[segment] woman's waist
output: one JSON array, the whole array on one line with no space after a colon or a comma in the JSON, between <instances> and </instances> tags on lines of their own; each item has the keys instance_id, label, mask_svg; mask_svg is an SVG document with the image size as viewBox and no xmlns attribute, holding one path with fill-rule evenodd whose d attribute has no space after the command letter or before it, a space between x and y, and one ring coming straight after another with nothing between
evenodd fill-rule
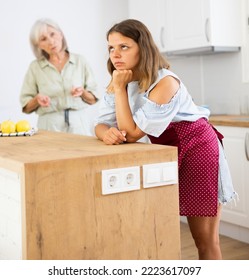
<instances>
[{"instance_id":1,"label":"woman's waist","mask_svg":"<svg viewBox=\"0 0 249 280\"><path fill-rule=\"evenodd\" d=\"M207 139L212 140L212 138L216 138L217 133L216 132L206 118L201 118L195 121L189 121L171 122L167 128L165 130L159 137L149 136L150 139L152 143L159 144L178 146L179 143L185 141L189 142L191 139L195 138L200 140L201 141L206 141Z\"/></svg>"},{"instance_id":2,"label":"woman's waist","mask_svg":"<svg viewBox=\"0 0 249 280\"><path fill-rule=\"evenodd\" d=\"M64 113L65 110L81 110L89 107L90 105L86 103L80 98L71 99L67 98L63 99L61 98L59 99L52 99L50 105L47 107L41 107L40 105L36 111L37 114L39 115L43 115L49 113L55 112L59 112Z\"/></svg>"}]
</instances>

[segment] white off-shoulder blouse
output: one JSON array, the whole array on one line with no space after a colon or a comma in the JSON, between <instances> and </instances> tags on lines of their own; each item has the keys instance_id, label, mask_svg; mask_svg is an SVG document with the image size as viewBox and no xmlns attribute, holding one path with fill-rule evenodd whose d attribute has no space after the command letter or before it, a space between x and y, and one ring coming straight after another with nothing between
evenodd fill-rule
<instances>
[{"instance_id":1,"label":"white off-shoulder blouse","mask_svg":"<svg viewBox=\"0 0 249 280\"><path fill-rule=\"evenodd\" d=\"M188 121L195 121L202 117L208 119L210 112L207 108L196 105L193 101L191 96L184 85L174 73L166 69L159 70L159 71L157 80L149 88L146 92L140 93L139 92L138 82L135 81L128 84L128 95L130 107L131 108L134 120L139 128L147 134L157 137L162 133L171 122ZM160 105L152 101L148 98L150 92L161 79L169 75L175 77L180 83L178 91L174 96L169 103ZM99 107L99 116L96 123L104 123L110 126L116 127L115 104L115 95L106 92Z\"/></svg>"}]
</instances>

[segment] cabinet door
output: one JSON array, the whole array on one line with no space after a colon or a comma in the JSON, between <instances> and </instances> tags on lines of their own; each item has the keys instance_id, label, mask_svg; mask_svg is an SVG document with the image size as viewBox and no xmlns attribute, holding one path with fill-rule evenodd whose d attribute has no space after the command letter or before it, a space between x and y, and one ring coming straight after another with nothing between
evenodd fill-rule
<instances>
[{"instance_id":1,"label":"cabinet door","mask_svg":"<svg viewBox=\"0 0 249 280\"><path fill-rule=\"evenodd\" d=\"M189 1L181 0L166 0L166 18L167 34L166 38L167 42L167 51L173 51L196 48L213 46L218 47L237 47L241 45L241 14L242 0L187 0Z\"/></svg>"},{"instance_id":2,"label":"cabinet door","mask_svg":"<svg viewBox=\"0 0 249 280\"><path fill-rule=\"evenodd\" d=\"M209 1L203 0L190 0L186 1L180 0L166 0L166 19L167 33L166 37L167 43L167 51L173 51L192 48L205 46L209 44L210 38L210 10Z\"/></svg>"},{"instance_id":3,"label":"cabinet door","mask_svg":"<svg viewBox=\"0 0 249 280\"><path fill-rule=\"evenodd\" d=\"M165 21L166 1L164 0L129 0L129 18L137 19L142 22L147 26L151 33L156 44L161 52L166 51L166 30Z\"/></svg>"},{"instance_id":4,"label":"cabinet door","mask_svg":"<svg viewBox=\"0 0 249 280\"><path fill-rule=\"evenodd\" d=\"M228 161L235 190L239 196L239 200L236 204L230 203L226 206L223 207L222 214L222 220L227 222L249 228L249 162L249 129L236 127L217 126L217 128L224 136L224 143L225 153Z\"/></svg>"},{"instance_id":5,"label":"cabinet door","mask_svg":"<svg viewBox=\"0 0 249 280\"><path fill-rule=\"evenodd\" d=\"M169 54L175 51L182 51L206 47L216 47L224 51L228 51L232 48L238 49L241 45L242 27L241 19L242 11L242 0L154 0L129 0L129 17L137 19L141 21L148 27L152 34L155 41L161 52L165 52Z\"/></svg>"}]
</instances>

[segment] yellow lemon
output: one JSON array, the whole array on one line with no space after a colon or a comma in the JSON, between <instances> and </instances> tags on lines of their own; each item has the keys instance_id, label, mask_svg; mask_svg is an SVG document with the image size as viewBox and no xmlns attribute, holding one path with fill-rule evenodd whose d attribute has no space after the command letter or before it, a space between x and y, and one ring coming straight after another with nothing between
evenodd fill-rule
<instances>
[{"instance_id":1,"label":"yellow lemon","mask_svg":"<svg viewBox=\"0 0 249 280\"><path fill-rule=\"evenodd\" d=\"M5 120L7 121L3 121L1 124L1 129L2 133L14 133L16 130L16 126L14 122L10 120Z\"/></svg>"},{"instance_id":2,"label":"yellow lemon","mask_svg":"<svg viewBox=\"0 0 249 280\"><path fill-rule=\"evenodd\" d=\"M19 132L26 132L30 130L31 128L31 127L30 123L26 120L21 120L17 122L16 125L16 131Z\"/></svg>"}]
</instances>

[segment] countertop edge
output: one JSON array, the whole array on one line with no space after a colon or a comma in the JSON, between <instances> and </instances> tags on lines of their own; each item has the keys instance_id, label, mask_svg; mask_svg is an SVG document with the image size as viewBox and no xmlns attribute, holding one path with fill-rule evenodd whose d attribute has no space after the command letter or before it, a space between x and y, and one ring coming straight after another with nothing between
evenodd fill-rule
<instances>
[{"instance_id":1,"label":"countertop edge","mask_svg":"<svg viewBox=\"0 0 249 280\"><path fill-rule=\"evenodd\" d=\"M242 127L249 128L249 116L247 115L211 115L209 119L210 123L213 125L227 126L236 127Z\"/></svg>"}]
</instances>

